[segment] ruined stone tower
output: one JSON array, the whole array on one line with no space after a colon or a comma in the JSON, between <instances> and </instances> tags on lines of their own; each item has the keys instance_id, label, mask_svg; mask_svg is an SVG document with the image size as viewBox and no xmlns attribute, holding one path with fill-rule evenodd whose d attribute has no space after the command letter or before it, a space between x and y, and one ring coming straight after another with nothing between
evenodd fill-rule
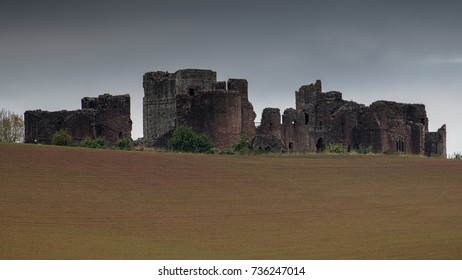
<instances>
[{"instance_id":1,"label":"ruined stone tower","mask_svg":"<svg viewBox=\"0 0 462 280\"><path fill-rule=\"evenodd\" d=\"M243 133L252 137L255 135L255 127L254 123L255 115L252 104L248 101L247 81L240 79L229 79L228 82L222 81L217 83L216 72L210 70L184 69L174 73L162 72L147 72L143 78L144 95L143 104L143 127L145 144L149 146L165 146L171 132L178 126L189 126L199 133L203 133L212 139L216 147L225 150L230 150L233 144L237 142Z\"/></svg>"}]
</instances>

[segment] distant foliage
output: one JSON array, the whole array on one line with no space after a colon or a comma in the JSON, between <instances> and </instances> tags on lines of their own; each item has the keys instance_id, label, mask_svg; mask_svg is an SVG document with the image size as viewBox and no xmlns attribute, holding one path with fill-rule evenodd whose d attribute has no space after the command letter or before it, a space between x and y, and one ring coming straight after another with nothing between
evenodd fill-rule
<instances>
[{"instance_id":1,"label":"distant foliage","mask_svg":"<svg viewBox=\"0 0 462 280\"><path fill-rule=\"evenodd\" d=\"M233 152L239 153L242 154L249 154L253 152L253 150L251 146L251 138L246 135L242 135L240 139L237 143L233 145Z\"/></svg>"},{"instance_id":2,"label":"distant foliage","mask_svg":"<svg viewBox=\"0 0 462 280\"><path fill-rule=\"evenodd\" d=\"M117 149L122 150L132 150L134 149L134 145L133 140L129 137L124 137L118 140L116 145Z\"/></svg>"},{"instance_id":3,"label":"distant foliage","mask_svg":"<svg viewBox=\"0 0 462 280\"><path fill-rule=\"evenodd\" d=\"M359 154L372 154L373 147L371 145L366 147L362 145L360 145L358 149L355 151Z\"/></svg>"},{"instance_id":4,"label":"distant foliage","mask_svg":"<svg viewBox=\"0 0 462 280\"><path fill-rule=\"evenodd\" d=\"M101 149L106 149L108 145L106 139L103 137L95 137L97 138L86 137L85 139L81 141L80 146L88 148Z\"/></svg>"},{"instance_id":5,"label":"distant foliage","mask_svg":"<svg viewBox=\"0 0 462 280\"><path fill-rule=\"evenodd\" d=\"M23 116L2 108L0 111L0 142L14 142L18 143L24 141L24 121Z\"/></svg>"},{"instance_id":6,"label":"distant foliage","mask_svg":"<svg viewBox=\"0 0 462 280\"><path fill-rule=\"evenodd\" d=\"M343 146L339 144L330 144L332 145L328 145L325 150L326 153L337 154L344 154L345 152L345 150Z\"/></svg>"},{"instance_id":7,"label":"distant foliage","mask_svg":"<svg viewBox=\"0 0 462 280\"><path fill-rule=\"evenodd\" d=\"M456 160L462 160L462 152L455 152L453 155L449 156L449 159Z\"/></svg>"},{"instance_id":8,"label":"distant foliage","mask_svg":"<svg viewBox=\"0 0 462 280\"><path fill-rule=\"evenodd\" d=\"M183 152L204 153L208 153L213 148L213 144L211 140L207 137L205 135L201 135L196 133L189 127L177 127L168 142L169 149L176 151Z\"/></svg>"},{"instance_id":9,"label":"distant foliage","mask_svg":"<svg viewBox=\"0 0 462 280\"><path fill-rule=\"evenodd\" d=\"M71 146L72 144L72 135L66 130L61 130L54 133L52 139L52 143L53 145L64 146Z\"/></svg>"}]
</instances>

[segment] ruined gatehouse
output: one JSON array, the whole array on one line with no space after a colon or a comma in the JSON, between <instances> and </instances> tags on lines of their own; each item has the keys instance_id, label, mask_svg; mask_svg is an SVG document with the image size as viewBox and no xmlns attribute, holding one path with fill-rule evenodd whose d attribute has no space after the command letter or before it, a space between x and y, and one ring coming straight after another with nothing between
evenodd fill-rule
<instances>
[{"instance_id":1,"label":"ruined gatehouse","mask_svg":"<svg viewBox=\"0 0 462 280\"><path fill-rule=\"evenodd\" d=\"M209 70L187 69L171 73L159 71L146 73L143 78L144 95L143 106L143 122L144 140L147 146L165 146L173 130L179 126L189 126L199 133L203 133L211 138L219 149L230 150L244 133L252 139L253 148L274 151L321 152L329 145L341 145L347 152L364 147L371 147L374 153L399 153L446 157L446 128L444 124L437 132L428 132L428 120L424 104L406 104L387 101L377 101L368 106L342 99L342 93L336 91L322 92L321 81L301 87L295 94L296 107L284 110L282 117L279 108L266 108L263 112L260 126L255 127L254 121L256 116L252 105L248 99L248 82L242 79L230 79L226 81L217 81L216 72Z\"/></svg>"},{"instance_id":2,"label":"ruined gatehouse","mask_svg":"<svg viewBox=\"0 0 462 280\"><path fill-rule=\"evenodd\" d=\"M39 110L26 111L24 115L25 121L25 143L34 143L51 144L54 133L60 130L66 130L72 135L74 142L79 142L88 137L92 138L103 137L112 145L116 144L120 138L131 137L132 122L130 118L130 95L125 95L113 96L109 94L104 94L97 97L86 97L81 100L82 109L70 111L65 110L52 112Z\"/></svg>"}]
</instances>

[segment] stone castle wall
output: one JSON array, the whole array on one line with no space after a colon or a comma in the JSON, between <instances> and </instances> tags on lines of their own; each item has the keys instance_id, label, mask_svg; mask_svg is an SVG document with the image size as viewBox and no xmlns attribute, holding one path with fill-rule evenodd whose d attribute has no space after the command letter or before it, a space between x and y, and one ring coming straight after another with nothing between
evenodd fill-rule
<instances>
[{"instance_id":1,"label":"stone castle wall","mask_svg":"<svg viewBox=\"0 0 462 280\"><path fill-rule=\"evenodd\" d=\"M446 157L446 130L444 125L438 132L428 132L428 120L424 104L406 104L387 101L377 101L368 106L349 101L343 101L341 92L322 92L321 80L313 84L303 86L295 93L296 103L296 109L289 108L285 110L282 116L282 126L275 124L279 115L279 109L267 109L263 111L261 124L257 131L257 143L253 143L255 148L260 148L274 150L274 147L270 147L270 142L274 144L274 140L269 141L266 145L261 141L261 137L271 135L279 138L282 142L285 150L301 152L317 152L322 151L329 145L335 144L343 146L346 151L371 146L373 152L397 154L401 153L438 156Z\"/></svg>"},{"instance_id":2,"label":"stone castle wall","mask_svg":"<svg viewBox=\"0 0 462 280\"><path fill-rule=\"evenodd\" d=\"M149 72L144 75L143 84L145 94L143 102L143 111L144 141L147 146L165 146L169 136L174 129L179 126L190 126L198 133L202 133L211 138L218 149L230 150L243 133L252 137L256 134L254 120L256 116L252 105L248 100L248 84L246 80L240 79L230 79L226 81L217 81L215 72L209 70L185 69L174 73L160 72Z\"/></svg>"},{"instance_id":3,"label":"stone castle wall","mask_svg":"<svg viewBox=\"0 0 462 280\"><path fill-rule=\"evenodd\" d=\"M446 126L444 125L436 132L428 132L428 120L424 104L406 104L387 101L376 101L369 106L343 100L341 91L322 92L322 84L319 79L313 84L301 86L295 93L295 109L287 108L282 115L279 108L267 108L263 110L260 127L256 128L254 123L256 115L248 98L248 81L243 79L230 79L226 81L217 81L216 72L210 70L186 69L171 73L158 71L145 73L143 77L144 96L143 101L143 128L145 145L165 147L175 127L188 126L198 133L202 133L211 138L217 148L230 151L243 135L249 136L255 149L271 151L321 152L329 145L342 145L346 151L370 146L375 153L410 154L446 157ZM52 112L37 110L25 112L25 142L51 144L53 134L62 129L69 131L75 141L103 136L113 145L122 137L131 137L130 95L113 96L105 94L98 97L86 97L81 100L82 110Z\"/></svg>"},{"instance_id":4,"label":"stone castle wall","mask_svg":"<svg viewBox=\"0 0 462 280\"><path fill-rule=\"evenodd\" d=\"M331 144L342 145L346 151L371 146L374 153L403 153L427 155L445 156L445 128L434 133L428 132L428 120L424 104L405 104L387 101L376 101L369 106L343 100L341 91L322 92L322 84L319 79L313 84L301 86L295 93L296 106L285 110L281 116L280 110L276 108L265 108L262 114L261 124L257 129L254 124L255 114L252 104L248 101L248 82L242 79L230 79L226 82L216 80L216 73L210 70L185 69L174 73L160 72L149 72L144 75L143 84L145 93L144 102L144 130L145 144L153 146L165 146L172 131L179 126L189 126L199 133L204 133L212 139L218 148L228 150L236 143L241 135L245 134L252 139L254 148L275 151L320 152Z\"/></svg>"},{"instance_id":5,"label":"stone castle wall","mask_svg":"<svg viewBox=\"0 0 462 280\"><path fill-rule=\"evenodd\" d=\"M108 94L104 94L96 98L86 97L81 100L82 106L82 110L66 111L67 110L53 112L38 110L26 111L24 115L25 119L25 143L36 143L51 144L53 134L61 129L66 130L72 135L74 142L79 142L88 137L94 138L100 136L105 137L108 142L113 145L121 138L126 137L131 137L132 122L130 118L130 95L113 96Z\"/></svg>"},{"instance_id":6,"label":"stone castle wall","mask_svg":"<svg viewBox=\"0 0 462 280\"><path fill-rule=\"evenodd\" d=\"M194 96L182 95L177 95L178 104L185 104L181 99L187 99L190 106L185 110L178 110L177 126L191 126L195 132L204 134L211 138L217 148L224 150L232 149L232 145L239 141L242 131L241 97L238 92L234 91L218 90L212 90L210 91L205 91L200 94Z\"/></svg>"}]
</instances>

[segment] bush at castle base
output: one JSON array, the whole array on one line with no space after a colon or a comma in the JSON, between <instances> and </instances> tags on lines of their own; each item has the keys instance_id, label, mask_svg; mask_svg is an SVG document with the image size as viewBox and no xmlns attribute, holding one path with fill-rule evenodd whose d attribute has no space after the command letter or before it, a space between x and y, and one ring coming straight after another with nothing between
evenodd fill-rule
<instances>
[{"instance_id":1,"label":"bush at castle base","mask_svg":"<svg viewBox=\"0 0 462 280\"><path fill-rule=\"evenodd\" d=\"M129 137L125 137L123 138L122 138L117 141L117 146L116 144L117 149L122 150L133 150L134 146L133 140Z\"/></svg>"},{"instance_id":2,"label":"bush at castle base","mask_svg":"<svg viewBox=\"0 0 462 280\"><path fill-rule=\"evenodd\" d=\"M71 134L66 130L62 130L55 132L52 137L52 143L53 145L64 146L68 146L72 145L72 139L73 141Z\"/></svg>"},{"instance_id":3,"label":"bush at castle base","mask_svg":"<svg viewBox=\"0 0 462 280\"><path fill-rule=\"evenodd\" d=\"M211 140L205 136L196 133L189 127L177 127L168 142L168 148L175 151L184 152L203 153L207 153L213 148L213 144Z\"/></svg>"},{"instance_id":4,"label":"bush at castle base","mask_svg":"<svg viewBox=\"0 0 462 280\"><path fill-rule=\"evenodd\" d=\"M106 139L104 137L100 137L94 138L94 139L90 137L86 137L85 139L81 141L80 146L88 148L101 149L106 149L108 144L107 143Z\"/></svg>"}]
</instances>

